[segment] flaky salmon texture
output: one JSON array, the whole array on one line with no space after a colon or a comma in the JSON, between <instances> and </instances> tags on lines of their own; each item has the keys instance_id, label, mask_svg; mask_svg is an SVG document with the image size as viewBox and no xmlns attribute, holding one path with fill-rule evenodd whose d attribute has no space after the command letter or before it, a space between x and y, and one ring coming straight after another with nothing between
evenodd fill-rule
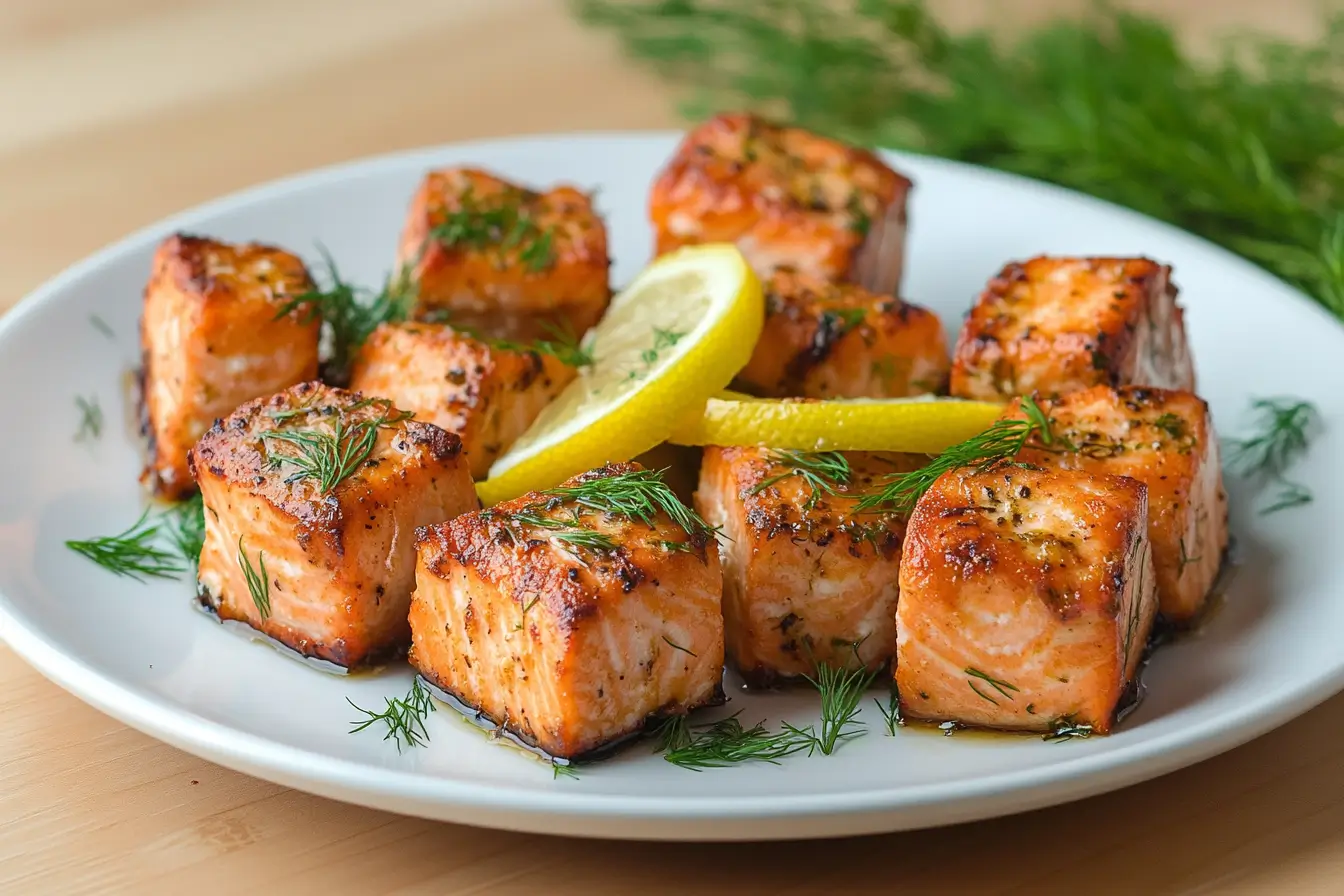
<instances>
[{"instance_id":1,"label":"flaky salmon texture","mask_svg":"<svg viewBox=\"0 0 1344 896\"><path fill-rule=\"evenodd\" d=\"M1218 443L1207 404L1191 392L1143 387L1112 388L1097 386L1042 403L1056 441L1048 447L1035 438L1019 456L1019 460L1043 466L1133 477L1147 486L1149 503L1149 527L1162 616L1173 623L1186 624L1195 619L1204 606L1219 572L1228 541L1227 496L1223 485Z\"/></svg>"},{"instance_id":2,"label":"flaky salmon texture","mask_svg":"<svg viewBox=\"0 0 1344 896\"><path fill-rule=\"evenodd\" d=\"M480 507L457 436L430 424L417 422L389 402L311 382L245 404L212 427L190 452L190 466L204 500L206 529L198 576L200 599L223 619L239 620L304 655L351 667L378 660L405 647L409 639L407 613L413 584L415 528Z\"/></svg>"},{"instance_id":3,"label":"flaky salmon texture","mask_svg":"<svg viewBox=\"0 0 1344 896\"><path fill-rule=\"evenodd\" d=\"M660 511L648 523L628 516L593 510L576 498L553 493L530 494L417 531L416 591L410 609L412 665L429 681L529 743L560 759L582 756L641 731L648 720L720 702L723 655L722 580L718 555L709 532L689 532ZM575 489L642 469L630 463L609 465L567 481L560 489Z\"/></svg>"},{"instance_id":4,"label":"flaky salmon texture","mask_svg":"<svg viewBox=\"0 0 1344 896\"><path fill-rule=\"evenodd\" d=\"M1111 731L1118 705L1138 671L1157 608L1156 580L1147 528L1148 489L1137 479L1004 463L985 470L966 468L942 475L917 503L907 528L900 573L895 678L903 711L908 718L1047 733L1065 726L1085 726L1101 734Z\"/></svg>"},{"instance_id":5,"label":"flaky salmon texture","mask_svg":"<svg viewBox=\"0 0 1344 896\"><path fill-rule=\"evenodd\" d=\"M1097 385L1138 385L1189 390L1195 388L1195 374L1170 268L1145 258L1071 257L1041 257L1006 265L987 286L965 319L954 352L950 388L953 396L990 401L1035 393L1048 397Z\"/></svg>"},{"instance_id":6,"label":"flaky salmon texture","mask_svg":"<svg viewBox=\"0 0 1344 896\"><path fill-rule=\"evenodd\" d=\"M178 234L167 238L155 252L151 276L146 287L141 325L143 423L148 443L148 458L143 479L159 496L178 499L195 488L187 469L187 452L215 421L242 403L315 377L318 366L319 322L297 310L281 314L289 300L313 288L308 271L299 257L274 247L257 244L235 245L201 237Z\"/></svg>"},{"instance_id":7,"label":"flaky salmon texture","mask_svg":"<svg viewBox=\"0 0 1344 896\"><path fill-rule=\"evenodd\" d=\"M704 518L723 532L725 634L729 658L749 683L763 686L814 674L819 663L845 669L860 664L873 671L888 664L894 652L898 573L906 519L893 513L854 513L858 498L884 476L917 468L924 460L914 455L854 452L813 455L754 447L707 447L695 502Z\"/></svg>"},{"instance_id":8,"label":"flaky salmon texture","mask_svg":"<svg viewBox=\"0 0 1344 896\"><path fill-rule=\"evenodd\" d=\"M492 463L521 435L552 399L574 378L577 371L550 354L493 344L440 323L381 324L361 347L352 369L351 389L389 398L400 408L414 412L418 421L431 423L460 436L473 478L484 479Z\"/></svg>"},{"instance_id":9,"label":"flaky salmon texture","mask_svg":"<svg viewBox=\"0 0 1344 896\"><path fill-rule=\"evenodd\" d=\"M764 276L784 266L823 280L853 281L878 294L896 296L901 282L906 224L906 199L912 183L869 152L797 128L780 126L753 115L734 113L715 116L689 132L652 188L649 211L656 233L657 255L687 245L714 242L734 242L755 270Z\"/></svg>"}]
</instances>

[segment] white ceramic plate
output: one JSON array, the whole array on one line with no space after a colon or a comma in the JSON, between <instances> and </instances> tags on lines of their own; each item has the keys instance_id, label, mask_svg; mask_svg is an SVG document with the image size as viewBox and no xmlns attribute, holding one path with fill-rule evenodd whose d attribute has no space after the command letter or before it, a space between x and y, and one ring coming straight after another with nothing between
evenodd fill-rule
<instances>
[{"instance_id":1,"label":"white ceramic plate","mask_svg":"<svg viewBox=\"0 0 1344 896\"><path fill-rule=\"evenodd\" d=\"M669 765L640 744L574 779L553 779L549 767L487 740L447 710L429 717L430 746L400 753L374 731L347 734L355 714L345 699L370 707L408 690L408 668L349 678L323 674L244 638L194 609L187 581L143 585L115 577L63 547L64 540L118 532L141 512L138 444L128 420L127 373L137 359L137 315L153 246L173 229L273 242L313 257L322 242L357 281L376 283L390 264L405 207L421 173L432 165L476 163L538 186L561 179L598 189L612 238L616 284L628 280L648 258L652 238L644 213L647 188L677 139L667 134L544 137L462 145L389 156L299 176L218 200L136 234L64 272L0 321L0 635L46 676L91 704L155 737L232 768L331 797L410 814L480 825L609 837L728 839L828 836L935 825L1030 809L1129 785L1227 750L1297 715L1344 687L1344 561L1338 521L1344 489L1344 424L1344 328L1297 293L1258 269L1186 233L1078 194L979 169L917 157L892 158L915 182L905 295L938 311L951 328L1001 263L1039 253L1146 254L1175 264L1202 389L1225 436L1244 426L1250 397L1292 393L1316 402L1326 426L1298 473L1315 490L1315 504L1270 516L1257 516L1248 489L1232 482L1232 527L1243 559L1222 608L1196 635L1159 653L1147 673L1148 698L1112 737L1050 745L1033 738L940 735L908 729L887 737L871 702L862 714L870 732L835 755L698 773ZM814 721L814 695L732 693L746 720ZM97 395L110 421L97 444L75 444L75 395ZM109 340L88 322L96 312L116 334Z\"/></svg>"}]
</instances>

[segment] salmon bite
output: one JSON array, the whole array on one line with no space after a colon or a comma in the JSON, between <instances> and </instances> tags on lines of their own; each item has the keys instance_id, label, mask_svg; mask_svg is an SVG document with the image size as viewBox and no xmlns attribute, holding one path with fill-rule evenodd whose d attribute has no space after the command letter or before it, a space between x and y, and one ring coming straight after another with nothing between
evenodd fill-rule
<instances>
[{"instance_id":1,"label":"salmon bite","mask_svg":"<svg viewBox=\"0 0 1344 896\"><path fill-rule=\"evenodd\" d=\"M654 474L633 464L615 464L580 475L549 492L533 493L417 531L416 589L409 614L412 636L411 663L427 680L551 756L567 759L585 755L642 730L648 720L721 702L723 654L722 575L711 531Z\"/></svg>"}]
</instances>

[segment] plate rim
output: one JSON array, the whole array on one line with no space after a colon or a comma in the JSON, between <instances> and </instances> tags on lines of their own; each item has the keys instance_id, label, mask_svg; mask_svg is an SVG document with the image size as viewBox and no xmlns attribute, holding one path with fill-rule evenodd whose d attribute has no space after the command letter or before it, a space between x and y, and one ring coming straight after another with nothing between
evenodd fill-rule
<instances>
[{"instance_id":1,"label":"plate rim","mask_svg":"<svg viewBox=\"0 0 1344 896\"><path fill-rule=\"evenodd\" d=\"M213 721L162 698L145 696L63 650L36 625L29 625L7 595L0 591L0 638L42 675L86 703L136 729L200 757L252 775L352 802L443 818L429 809L477 809L551 818L596 817L672 822L767 819L786 812L791 819L867 813L902 813L937 804L963 820L1006 814L1004 810L973 811L976 802L1050 793L1039 805L1057 804L1139 783L1233 749L1304 713L1344 689L1344 656L1335 664L1244 702L1220 715L1104 753L1079 755L1034 769L997 772L967 781L938 782L868 790L806 794L773 793L741 797L678 797L572 791L490 784L375 766L277 742ZM293 173L227 193L152 222L78 260L25 295L0 320L0 341L69 285L167 233L191 226L191 221L388 168L432 163L437 155L474 150L485 155L501 147L552 146L558 142L677 141L683 130L583 130L499 137L422 146L356 158ZM902 151L881 150L888 159L944 168L966 178L992 181L1090 205L1185 241L1193 241L1249 277L1272 285L1334 327L1341 324L1324 307L1264 269L1205 238L1132 209L1055 184L963 162ZM869 826L872 831L896 829L886 822Z\"/></svg>"}]
</instances>

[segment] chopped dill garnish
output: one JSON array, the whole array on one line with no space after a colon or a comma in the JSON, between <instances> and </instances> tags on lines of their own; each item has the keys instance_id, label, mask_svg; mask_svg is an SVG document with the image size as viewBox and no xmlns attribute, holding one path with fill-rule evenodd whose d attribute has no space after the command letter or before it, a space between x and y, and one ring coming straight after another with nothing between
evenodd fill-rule
<instances>
[{"instance_id":1,"label":"chopped dill garnish","mask_svg":"<svg viewBox=\"0 0 1344 896\"><path fill-rule=\"evenodd\" d=\"M1153 421L1153 426L1173 439L1182 439L1186 434L1186 423L1182 418L1175 414L1168 412L1161 415Z\"/></svg>"},{"instance_id":2,"label":"chopped dill garnish","mask_svg":"<svg viewBox=\"0 0 1344 896\"><path fill-rule=\"evenodd\" d=\"M462 195L459 208L445 212L442 221L431 229L429 239L448 249L483 249L494 246L503 249L519 248L519 262L528 272L537 273L551 268L556 260L554 241L555 231L553 227L541 228L531 214L519 207L524 194L516 190L506 191L487 203L478 202L469 190Z\"/></svg>"},{"instance_id":3,"label":"chopped dill garnish","mask_svg":"<svg viewBox=\"0 0 1344 896\"><path fill-rule=\"evenodd\" d=\"M641 352L640 359L644 366L630 371L626 378L632 380L637 379L647 375L658 361L662 352L675 346L687 333L655 327L653 327L653 340L650 347Z\"/></svg>"},{"instance_id":4,"label":"chopped dill garnish","mask_svg":"<svg viewBox=\"0 0 1344 896\"><path fill-rule=\"evenodd\" d=\"M1064 716L1052 722L1051 731L1041 738L1047 742L1060 742L1076 738L1083 739L1092 735L1094 729L1091 725L1078 723L1070 716Z\"/></svg>"},{"instance_id":5,"label":"chopped dill garnish","mask_svg":"<svg viewBox=\"0 0 1344 896\"><path fill-rule=\"evenodd\" d=\"M190 498L177 504L164 515L168 529L169 536L178 552L194 566L198 565L205 538L205 520L203 498L199 491Z\"/></svg>"},{"instance_id":6,"label":"chopped dill garnish","mask_svg":"<svg viewBox=\"0 0 1344 896\"><path fill-rule=\"evenodd\" d=\"M1001 695L1012 701L1014 696L1008 691L1018 692L1018 688L1007 681L996 679L984 672L971 667L964 668L965 674L984 681ZM968 681L972 689L989 701L997 705L996 701L982 693L973 682Z\"/></svg>"},{"instance_id":7,"label":"chopped dill garnish","mask_svg":"<svg viewBox=\"0 0 1344 896\"><path fill-rule=\"evenodd\" d=\"M822 313L820 323L822 330L831 332L836 339L843 337L863 323L867 314L867 310L860 307L857 308L827 309Z\"/></svg>"},{"instance_id":8,"label":"chopped dill garnish","mask_svg":"<svg viewBox=\"0 0 1344 896\"><path fill-rule=\"evenodd\" d=\"M618 545L609 535L582 527L576 518L572 521L545 516L532 510L521 510L511 514L509 519L512 523L544 530L547 536L568 546L602 552L616 551Z\"/></svg>"},{"instance_id":9,"label":"chopped dill garnish","mask_svg":"<svg viewBox=\"0 0 1344 896\"><path fill-rule=\"evenodd\" d=\"M770 450L768 460L773 464L787 466L787 471L769 477L758 484L749 493L755 495L783 480L796 476L801 478L810 490L810 495L802 507L806 511L811 511L823 495L831 496L851 481L853 472L845 456L839 451L809 452L793 450Z\"/></svg>"},{"instance_id":10,"label":"chopped dill garnish","mask_svg":"<svg viewBox=\"0 0 1344 896\"><path fill-rule=\"evenodd\" d=\"M660 470L632 470L609 476L591 479L573 486L562 486L543 491L544 496L570 501L587 510L632 519L652 527L658 513L663 513L692 536L707 537L715 531L696 512L684 505L664 480L667 468Z\"/></svg>"},{"instance_id":11,"label":"chopped dill garnish","mask_svg":"<svg viewBox=\"0 0 1344 896\"><path fill-rule=\"evenodd\" d=\"M117 535L100 537L84 540L66 540L66 546L115 574L143 581L145 577L172 578L186 571L175 555L154 545L161 532L159 524L149 522L147 509L133 525Z\"/></svg>"},{"instance_id":12,"label":"chopped dill garnish","mask_svg":"<svg viewBox=\"0 0 1344 896\"><path fill-rule=\"evenodd\" d=\"M424 722L429 713L436 711L432 698L428 690L421 685L420 679L415 677L410 690L405 698L385 698L385 709L377 712L360 707L347 697L347 702L356 710L366 716L364 720L350 723L352 727L349 733L358 733L379 722L384 723L387 730L383 740L394 739L399 753L405 747L424 746L429 738Z\"/></svg>"},{"instance_id":13,"label":"chopped dill garnish","mask_svg":"<svg viewBox=\"0 0 1344 896\"><path fill-rule=\"evenodd\" d=\"M562 777L576 779L580 776L574 766L571 762L552 759L551 763L553 774L553 779L558 779Z\"/></svg>"},{"instance_id":14,"label":"chopped dill garnish","mask_svg":"<svg viewBox=\"0 0 1344 896\"><path fill-rule=\"evenodd\" d=\"M331 408L336 417L331 431L316 429L280 430L261 433L261 438L268 451L272 442L290 444L296 452L283 454L269 453L269 460L274 467L288 464L296 468L284 481L292 483L307 479L315 480L320 494L328 494L340 483L355 473L370 457L375 447L379 429L392 426L411 418L412 413L397 410L386 399L367 399L348 408ZM380 415L347 424L347 415L368 405L378 405L381 409ZM271 416L278 421L290 411L282 411ZM324 409L303 408L289 410L307 412Z\"/></svg>"},{"instance_id":15,"label":"chopped dill garnish","mask_svg":"<svg viewBox=\"0 0 1344 896\"><path fill-rule=\"evenodd\" d=\"M1255 434L1245 439L1231 441L1230 446L1229 466L1241 476L1275 486L1278 490L1273 503L1261 510L1261 515L1309 503L1313 498L1308 488L1287 478L1286 472L1307 450L1311 430L1319 423L1319 413L1311 402L1293 398L1273 398L1253 400L1252 409L1257 415Z\"/></svg>"},{"instance_id":16,"label":"chopped dill garnish","mask_svg":"<svg viewBox=\"0 0 1344 896\"><path fill-rule=\"evenodd\" d=\"M103 427L103 413L96 396L92 396L86 399L82 396L75 396L75 403L80 412L80 424L75 436L75 441L80 442L97 440L101 436Z\"/></svg>"},{"instance_id":17,"label":"chopped dill garnish","mask_svg":"<svg viewBox=\"0 0 1344 896\"><path fill-rule=\"evenodd\" d=\"M859 703L864 693L874 682L878 670L869 671L861 662L855 669L849 669L818 663L814 675L804 677L816 687L821 696L821 724L815 747L824 754L829 755L844 741L860 736L864 733L864 723L858 721ZM856 661L858 645L854 645Z\"/></svg>"},{"instance_id":18,"label":"chopped dill garnish","mask_svg":"<svg viewBox=\"0 0 1344 896\"><path fill-rule=\"evenodd\" d=\"M418 297L418 287L413 275L416 262L408 263L386 278L382 288L376 292L343 280L334 260L324 247L318 246L325 268L326 288L317 287L288 299L277 312L278 319L298 311L305 322L320 318L326 334L326 348L322 378L337 384L347 382L355 354L380 324L404 321L409 317Z\"/></svg>"},{"instance_id":19,"label":"chopped dill garnish","mask_svg":"<svg viewBox=\"0 0 1344 896\"><path fill-rule=\"evenodd\" d=\"M946 449L923 467L913 472L892 474L884 477L884 484L879 490L863 496L856 506L856 512L875 510L909 514L918 500L939 477L952 470L970 466L983 470L999 461L1015 457L1032 437L1036 436L1046 446L1068 447L1066 442L1052 433L1049 420L1038 404L1030 397L1022 397L1019 402L1026 419L1000 419L983 432Z\"/></svg>"},{"instance_id":20,"label":"chopped dill garnish","mask_svg":"<svg viewBox=\"0 0 1344 896\"><path fill-rule=\"evenodd\" d=\"M661 637L668 645L677 650L687 654L693 657L697 657L697 654L689 649L677 644L665 635Z\"/></svg>"},{"instance_id":21,"label":"chopped dill garnish","mask_svg":"<svg viewBox=\"0 0 1344 896\"><path fill-rule=\"evenodd\" d=\"M259 551L257 556L258 568L254 568L247 556L244 544L244 537L239 535L237 561L243 573L248 590L263 621L269 618L271 610L269 593L270 581L264 559L264 552Z\"/></svg>"},{"instance_id":22,"label":"chopped dill garnish","mask_svg":"<svg viewBox=\"0 0 1344 896\"><path fill-rule=\"evenodd\" d=\"M661 725L657 732L660 742L658 751L663 753L665 760L681 767L696 770L728 767L739 763L756 761L777 764L785 757L804 751L810 754L818 748L818 740L810 726L800 729L786 723L780 732L769 732L761 722L750 728L744 727L738 719L739 713L711 723L692 725L682 716L671 717Z\"/></svg>"},{"instance_id":23,"label":"chopped dill garnish","mask_svg":"<svg viewBox=\"0 0 1344 896\"><path fill-rule=\"evenodd\" d=\"M577 368L590 366L595 362L590 345L586 345L568 329L562 328L549 321L542 321L540 325L550 338L535 340L529 343L522 343L501 339L492 339L468 329L457 328L468 335L497 349L519 352L534 352L553 356L567 366Z\"/></svg>"},{"instance_id":24,"label":"chopped dill garnish","mask_svg":"<svg viewBox=\"0 0 1344 896\"><path fill-rule=\"evenodd\" d=\"M97 314L90 314L88 318L90 324L101 334L110 341L116 342L116 335L108 323Z\"/></svg>"},{"instance_id":25,"label":"chopped dill garnish","mask_svg":"<svg viewBox=\"0 0 1344 896\"><path fill-rule=\"evenodd\" d=\"M886 704L874 697L874 701L883 717L888 736L895 736L896 728L905 724L901 711L899 694L897 690L893 687Z\"/></svg>"}]
</instances>

